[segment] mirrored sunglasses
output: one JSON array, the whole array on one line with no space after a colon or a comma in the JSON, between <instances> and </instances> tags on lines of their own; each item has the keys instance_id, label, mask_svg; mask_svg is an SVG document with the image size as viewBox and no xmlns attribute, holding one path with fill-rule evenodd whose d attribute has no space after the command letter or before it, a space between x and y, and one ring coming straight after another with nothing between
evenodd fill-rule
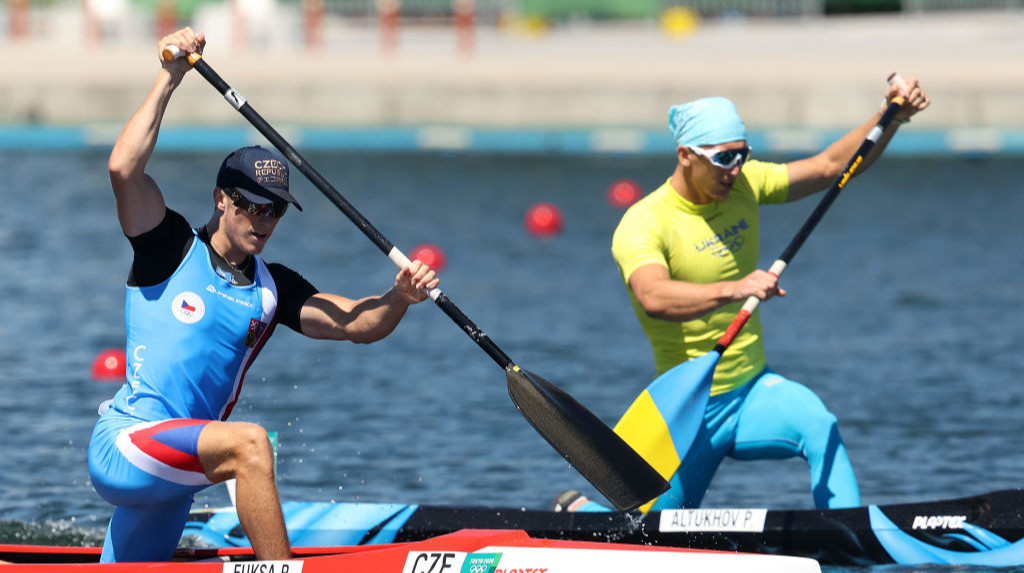
<instances>
[{"instance_id":1,"label":"mirrored sunglasses","mask_svg":"<svg viewBox=\"0 0 1024 573\"><path fill-rule=\"evenodd\" d=\"M228 188L223 190L233 202L233 206L246 210L249 214L274 218L279 218L284 215L288 207L288 202L255 203L245 198L240 192L233 188Z\"/></svg>"},{"instance_id":2,"label":"mirrored sunglasses","mask_svg":"<svg viewBox=\"0 0 1024 573\"><path fill-rule=\"evenodd\" d=\"M688 148L695 153L708 159L714 165L726 169L731 169L737 166L742 167L749 157L752 151L750 145L743 148L726 150L710 151L697 147Z\"/></svg>"}]
</instances>

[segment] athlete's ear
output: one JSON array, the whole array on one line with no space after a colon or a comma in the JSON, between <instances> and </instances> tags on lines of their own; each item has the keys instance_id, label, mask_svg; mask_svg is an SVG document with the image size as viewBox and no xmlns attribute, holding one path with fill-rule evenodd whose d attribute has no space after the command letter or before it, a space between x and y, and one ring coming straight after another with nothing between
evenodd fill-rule
<instances>
[{"instance_id":1,"label":"athlete's ear","mask_svg":"<svg viewBox=\"0 0 1024 573\"><path fill-rule=\"evenodd\" d=\"M213 197L216 211L221 212L225 212L228 206L231 202L226 193L219 187L214 187L213 192Z\"/></svg>"},{"instance_id":2,"label":"athlete's ear","mask_svg":"<svg viewBox=\"0 0 1024 573\"><path fill-rule=\"evenodd\" d=\"M687 147L681 145L677 147L677 158L679 163L685 167L689 167L693 159L694 153Z\"/></svg>"}]
</instances>

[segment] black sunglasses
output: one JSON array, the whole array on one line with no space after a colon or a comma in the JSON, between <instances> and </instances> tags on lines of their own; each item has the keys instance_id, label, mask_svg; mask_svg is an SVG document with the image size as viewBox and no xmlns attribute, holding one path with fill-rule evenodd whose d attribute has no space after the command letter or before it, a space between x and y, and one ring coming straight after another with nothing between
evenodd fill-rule
<instances>
[{"instance_id":1,"label":"black sunglasses","mask_svg":"<svg viewBox=\"0 0 1024 573\"><path fill-rule=\"evenodd\" d=\"M245 210L250 214L258 216L265 216L273 218L279 218L284 215L288 207L288 202L255 203L247 199L243 196L235 189L231 188L227 188L223 190L233 202L234 206Z\"/></svg>"}]
</instances>

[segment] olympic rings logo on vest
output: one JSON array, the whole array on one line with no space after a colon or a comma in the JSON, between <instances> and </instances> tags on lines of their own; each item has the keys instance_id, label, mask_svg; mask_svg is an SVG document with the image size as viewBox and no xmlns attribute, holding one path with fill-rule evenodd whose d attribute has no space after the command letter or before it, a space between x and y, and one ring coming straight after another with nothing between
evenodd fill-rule
<instances>
[{"instance_id":1,"label":"olympic rings logo on vest","mask_svg":"<svg viewBox=\"0 0 1024 573\"><path fill-rule=\"evenodd\" d=\"M173 300L171 306L172 313L175 318L185 324L193 324L202 319L205 313L205 304L200 296L190 291L184 291L176 296Z\"/></svg>"}]
</instances>

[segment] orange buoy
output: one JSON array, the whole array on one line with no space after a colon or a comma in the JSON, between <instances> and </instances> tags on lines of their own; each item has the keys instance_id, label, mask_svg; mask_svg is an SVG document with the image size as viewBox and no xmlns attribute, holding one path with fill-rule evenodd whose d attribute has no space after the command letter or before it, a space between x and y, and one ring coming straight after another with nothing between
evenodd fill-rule
<instances>
[{"instance_id":1,"label":"orange buoy","mask_svg":"<svg viewBox=\"0 0 1024 573\"><path fill-rule=\"evenodd\" d=\"M99 353L94 359L91 368L91 375L94 380L98 381L115 382L124 381L126 374L126 358L124 349L107 349Z\"/></svg>"},{"instance_id":2,"label":"orange buoy","mask_svg":"<svg viewBox=\"0 0 1024 573\"><path fill-rule=\"evenodd\" d=\"M636 182L629 179L621 179L613 183L609 188L606 196L608 203L614 207L622 209L626 208L637 202L642 196L642 187Z\"/></svg>"},{"instance_id":3,"label":"orange buoy","mask_svg":"<svg viewBox=\"0 0 1024 573\"><path fill-rule=\"evenodd\" d=\"M436 245L427 243L419 245L412 250L410 257L411 260L418 260L426 264L437 273L440 273L446 265L446 256L442 249Z\"/></svg>"},{"instance_id":4,"label":"orange buoy","mask_svg":"<svg viewBox=\"0 0 1024 573\"><path fill-rule=\"evenodd\" d=\"M525 224L526 229L533 235L547 237L552 236L560 232L562 227L562 215L558 207L551 203L544 202L533 205L526 213Z\"/></svg>"}]
</instances>

